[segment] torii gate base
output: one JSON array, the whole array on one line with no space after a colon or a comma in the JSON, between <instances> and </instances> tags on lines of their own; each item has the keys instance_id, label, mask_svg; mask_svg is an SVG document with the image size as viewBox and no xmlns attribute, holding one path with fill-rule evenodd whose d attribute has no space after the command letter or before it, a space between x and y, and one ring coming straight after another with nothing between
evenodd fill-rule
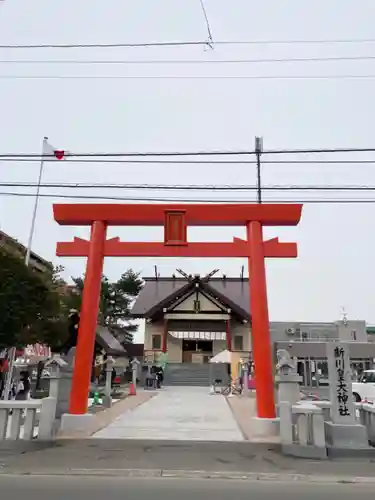
<instances>
[{"instance_id":1,"label":"torii gate base","mask_svg":"<svg viewBox=\"0 0 375 500\"><path fill-rule=\"evenodd\" d=\"M88 398L98 310L104 256L117 257L239 257L248 258L249 266L250 307L252 322L252 345L256 376L257 415L262 419L275 419L274 384L267 298L265 263L265 258L270 257L290 258L297 257L297 247L295 243L281 243L275 238L267 241L263 240L263 226L296 226L301 218L302 204L182 204L177 205L163 204L58 204L53 206L55 219L60 225L91 226L90 241L75 238L73 242L62 242L57 244L57 255L63 257L87 257L87 263L70 403L69 414L84 415L88 410ZM187 238L187 226L245 226L247 230L247 240L234 239L228 243L188 243ZM142 243L122 242L118 238L106 239L106 228L110 226L164 226L164 242L146 242Z\"/></svg>"}]
</instances>

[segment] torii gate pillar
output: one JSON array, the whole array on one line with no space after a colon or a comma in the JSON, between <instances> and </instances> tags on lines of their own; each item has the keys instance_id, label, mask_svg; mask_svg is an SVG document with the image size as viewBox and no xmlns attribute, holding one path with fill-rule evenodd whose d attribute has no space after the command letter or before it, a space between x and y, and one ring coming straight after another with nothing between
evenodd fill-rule
<instances>
[{"instance_id":1,"label":"torii gate pillar","mask_svg":"<svg viewBox=\"0 0 375 500\"><path fill-rule=\"evenodd\" d=\"M69 412L71 414L86 414L88 407L88 389L90 385L92 363L96 338L97 320L98 316L104 256L104 247L106 236L106 224L102 221L94 221L91 228L91 236L84 285L80 318L79 332L75 356L72 390L71 389Z\"/></svg>"},{"instance_id":2,"label":"torii gate pillar","mask_svg":"<svg viewBox=\"0 0 375 500\"><path fill-rule=\"evenodd\" d=\"M247 238L250 249L248 262L250 291L250 308L252 320L252 341L253 357L255 365L257 400L257 413L259 418L275 418L275 408L273 371L272 362L272 349L269 328L269 320L266 281L265 258L263 248L263 233L261 223L254 221L247 224ZM260 396L262 393L264 397Z\"/></svg>"}]
</instances>

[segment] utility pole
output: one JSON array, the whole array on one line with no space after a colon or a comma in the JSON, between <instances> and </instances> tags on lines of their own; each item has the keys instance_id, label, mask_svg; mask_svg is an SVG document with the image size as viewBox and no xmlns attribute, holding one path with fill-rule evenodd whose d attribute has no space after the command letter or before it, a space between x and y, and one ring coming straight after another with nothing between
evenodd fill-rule
<instances>
[{"instance_id":1,"label":"utility pole","mask_svg":"<svg viewBox=\"0 0 375 500\"><path fill-rule=\"evenodd\" d=\"M255 150L257 161L257 201L258 203L262 203L261 182L261 164L260 159L263 149L263 138L259 137L255 137Z\"/></svg>"}]
</instances>

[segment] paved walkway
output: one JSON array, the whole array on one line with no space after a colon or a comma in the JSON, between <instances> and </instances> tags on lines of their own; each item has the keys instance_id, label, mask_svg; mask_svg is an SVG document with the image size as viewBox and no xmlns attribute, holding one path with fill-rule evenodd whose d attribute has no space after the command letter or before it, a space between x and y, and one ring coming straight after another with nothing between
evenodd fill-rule
<instances>
[{"instance_id":1,"label":"paved walkway","mask_svg":"<svg viewBox=\"0 0 375 500\"><path fill-rule=\"evenodd\" d=\"M94 438L111 439L154 439L177 440L216 441L244 441L244 438L234 418L231 410L224 396L216 395L209 395L208 388L194 387L175 387L171 388L164 388L154 397L132 411L127 411L121 415L109 425L93 435Z\"/></svg>"}]
</instances>

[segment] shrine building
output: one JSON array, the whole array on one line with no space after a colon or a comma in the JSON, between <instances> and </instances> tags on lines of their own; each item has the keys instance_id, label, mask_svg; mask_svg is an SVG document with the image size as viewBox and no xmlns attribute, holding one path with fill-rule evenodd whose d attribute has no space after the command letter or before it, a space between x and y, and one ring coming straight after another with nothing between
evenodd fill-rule
<instances>
[{"instance_id":1,"label":"shrine building","mask_svg":"<svg viewBox=\"0 0 375 500\"><path fill-rule=\"evenodd\" d=\"M226 349L231 350L234 365L251 357L251 320L248 278L238 277L213 277L212 273L206 276L160 277L144 278L145 284L132 309L132 316L145 319L144 348L144 362L153 363L163 358L163 353L167 353L168 364L185 366L185 374L189 364L197 373L198 365L206 365L211 357ZM368 341L365 321L354 320L328 322L298 322L294 321L270 322L270 330L272 349L276 362L276 349L286 349L298 362L298 371L303 380L303 385L314 386L316 373L321 373L321 384L325 384L328 379L328 367L325 352L325 343L330 342L341 341L349 344L350 355L352 367L355 371L373 368L375 359L375 343Z\"/></svg>"},{"instance_id":2,"label":"shrine building","mask_svg":"<svg viewBox=\"0 0 375 500\"><path fill-rule=\"evenodd\" d=\"M132 313L134 317L145 319L144 355L146 361L156 362L161 353L168 352L168 363L185 363L206 364L211 357L227 348L241 357L248 358L251 350L249 285L247 278L220 278L205 276L187 276L185 277L171 277L145 278L145 285L133 306Z\"/></svg>"}]
</instances>

